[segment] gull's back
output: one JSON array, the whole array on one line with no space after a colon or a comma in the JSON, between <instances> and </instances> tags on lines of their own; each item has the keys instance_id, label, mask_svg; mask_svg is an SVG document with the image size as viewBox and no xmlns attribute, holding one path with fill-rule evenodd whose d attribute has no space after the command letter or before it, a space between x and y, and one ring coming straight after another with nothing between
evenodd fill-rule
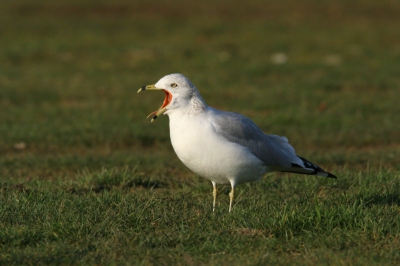
<instances>
[{"instance_id":1,"label":"gull's back","mask_svg":"<svg viewBox=\"0 0 400 266\"><path fill-rule=\"evenodd\" d=\"M267 166L272 168L277 167L291 168L292 163L302 164L293 147L289 143L286 137L275 135L267 135L250 119L238 113L226 112L211 108L210 108L212 123L217 133L230 141L241 145L248 149L252 154L258 158Z\"/></svg>"}]
</instances>

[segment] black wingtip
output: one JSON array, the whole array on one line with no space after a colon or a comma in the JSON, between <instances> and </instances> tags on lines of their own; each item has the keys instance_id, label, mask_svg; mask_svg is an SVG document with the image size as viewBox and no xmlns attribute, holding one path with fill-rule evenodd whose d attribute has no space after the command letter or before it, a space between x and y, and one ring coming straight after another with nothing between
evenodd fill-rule
<instances>
[{"instance_id":1,"label":"black wingtip","mask_svg":"<svg viewBox=\"0 0 400 266\"><path fill-rule=\"evenodd\" d=\"M314 175L316 175L325 177L329 178L333 178L335 179L338 177L324 170L320 167L299 156L298 156L303 162L306 167L309 168L313 169L314 171L314 172L309 174ZM293 167L298 167L302 168L301 166L292 164Z\"/></svg>"},{"instance_id":2,"label":"black wingtip","mask_svg":"<svg viewBox=\"0 0 400 266\"><path fill-rule=\"evenodd\" d=\"M332 174L327 172L328 176L326 177L331 178L337 179L337 176L336 176Z\"/></svg>"}]
</instances>

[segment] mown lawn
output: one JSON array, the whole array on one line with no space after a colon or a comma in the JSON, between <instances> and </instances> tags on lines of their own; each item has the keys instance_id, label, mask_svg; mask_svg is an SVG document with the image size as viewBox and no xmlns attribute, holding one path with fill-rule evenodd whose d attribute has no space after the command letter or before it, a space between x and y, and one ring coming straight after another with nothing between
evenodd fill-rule
<instances>
[{"instance_id":1,"label":"mown lawn","mask_svg":"<svg viewBox=\"0 0 400 266\"><path fill-rule=\"evenodd\" d=\"M86 265L312 265L400 265L400 33L400 5L395 1L292 1L200 1L196 3L185 1L66 1L4 1L0 13L0 265L41 264ZM169 140L168 117L161 117L151 124L146 115L161 106L163 93L135 94L140 86L154 83L163 76L175 72L183 73L196 85L208 104L217 108L242 113L254 120L265 132L287 136L299 154L337 175L337 180L290 174L269 174L260 182L238 186L233 212L228 214L229 188L221 186L216 213L212 213L212 188L210 182L193 174L183 166L174 153Z\"/></svg>"}]
</instances>

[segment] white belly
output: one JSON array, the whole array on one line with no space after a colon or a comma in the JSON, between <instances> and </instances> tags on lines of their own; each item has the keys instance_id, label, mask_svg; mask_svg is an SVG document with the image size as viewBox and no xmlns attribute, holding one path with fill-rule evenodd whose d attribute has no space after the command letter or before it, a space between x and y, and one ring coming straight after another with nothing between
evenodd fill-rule
<instances>
[{"instance_id":1,"label":"white belly","mask_svg":"<svg viewBox=\"0 0 400 266\"><path fill-rule=\"evenodd\" d=\"M255 181L260 179L266 171L266 168L260 160L256 157L246 148L238 144L229 141L216 133L212 125L208 120L185 118L180 117L177 122L170 115L170 135L172 144L175 151L180 160L191 170L197 174L219 184L224 184L229 183L236 185L241 183Z\"/></svg>"}]
</instances>

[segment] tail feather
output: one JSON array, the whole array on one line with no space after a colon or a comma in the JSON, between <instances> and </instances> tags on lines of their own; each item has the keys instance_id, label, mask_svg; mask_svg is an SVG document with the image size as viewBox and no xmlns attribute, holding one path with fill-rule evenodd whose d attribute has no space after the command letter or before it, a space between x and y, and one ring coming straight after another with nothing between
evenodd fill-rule
<instances>
[{"instance_id":1,"label":"tail feather","mask_svg":"<svg viewBox=\"0 0 400 266\"><path fill-rule=\"evenodd\" d=\"M298 156L302 161L304 165L304 167L298 164L294 163L292 163L292 167L288 169L284 169L283 172L289 172L305 174L310 175L316 175L324 177L334 178L338 178L334 175L324 170L318 166L299 156Z\"/></svg>"}]
</instances>

